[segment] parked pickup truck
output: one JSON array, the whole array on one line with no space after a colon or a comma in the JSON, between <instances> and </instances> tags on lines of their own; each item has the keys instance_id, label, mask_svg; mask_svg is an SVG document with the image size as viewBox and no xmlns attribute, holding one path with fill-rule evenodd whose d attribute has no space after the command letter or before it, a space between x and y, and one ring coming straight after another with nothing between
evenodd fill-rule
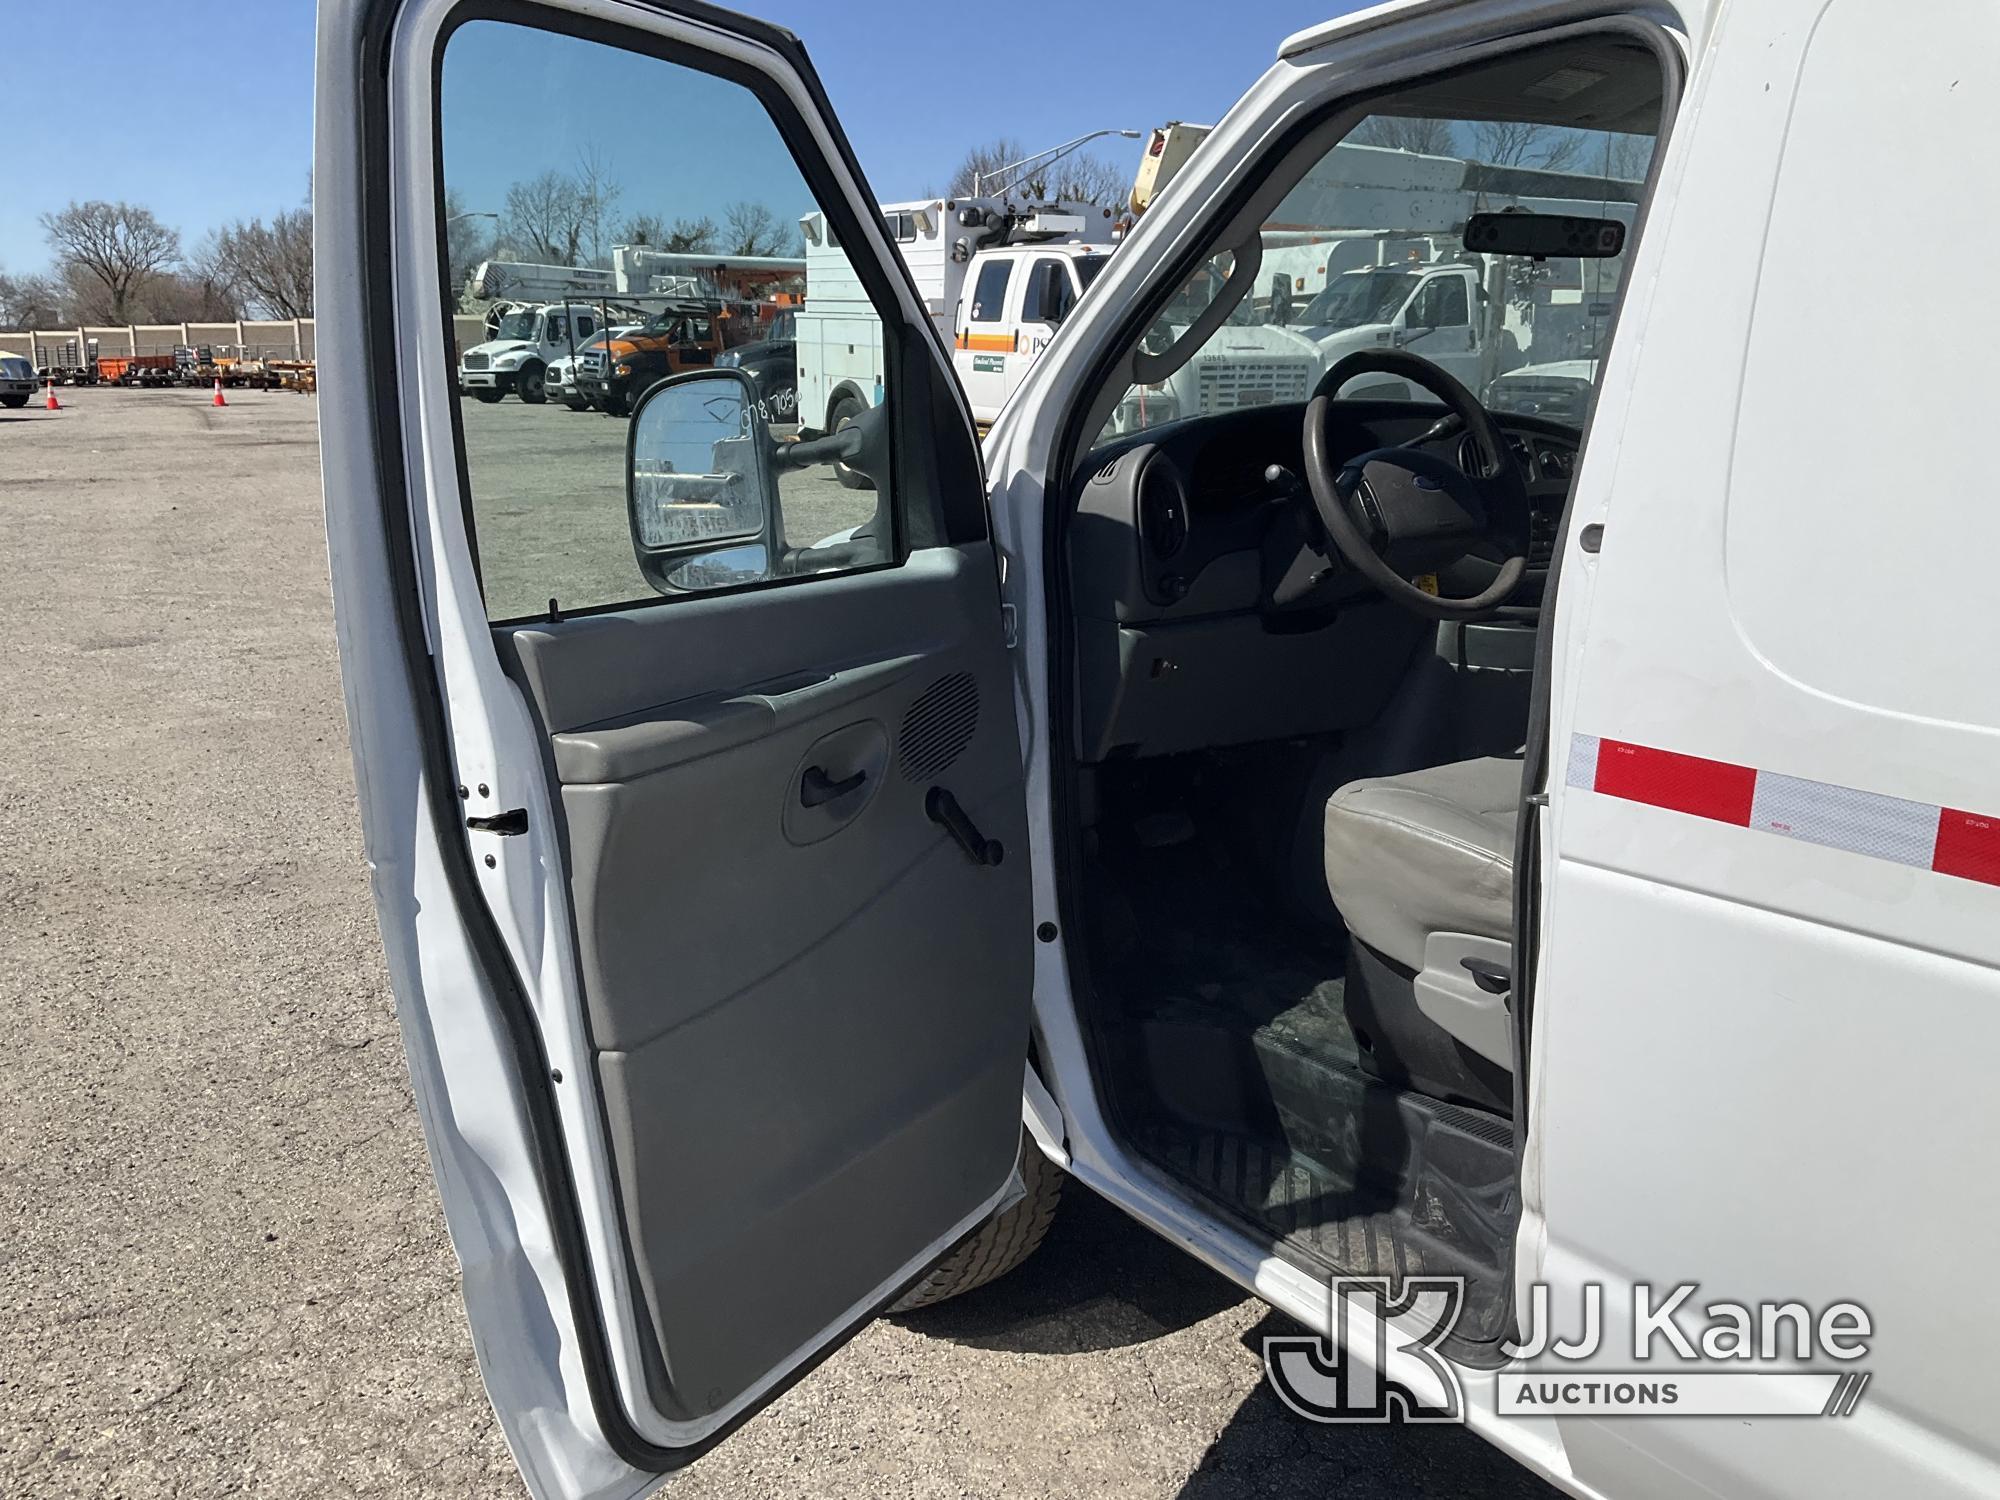
<instances>
[{"instance_id":1,"label":"parked pickup truck","mask_svg":"<svg viewBox=\"0 0 2000 1500\"><path fill-rule=\"evenodd\" d=\"M691 369L713 366L724 348L716 307L705 301L670 302L627 337L613 339L607 346L577 354L575 387L591 404L617 417L627 414L639 395L662 378Z\"/></svg>"},{"instance_id":2,"label":"parked pickup truck","mask_svg":"<svg viewBox=\"0 0 2000 1500\"><path fill-rule=\"evenodd\" d=\"M760 414L770 423L790 423L798 420L796 314L787 309L762 328L762 338L726 351L716 360L717 366L742 368L750 377L758 390Z\"/></svg>"}]
</instances>

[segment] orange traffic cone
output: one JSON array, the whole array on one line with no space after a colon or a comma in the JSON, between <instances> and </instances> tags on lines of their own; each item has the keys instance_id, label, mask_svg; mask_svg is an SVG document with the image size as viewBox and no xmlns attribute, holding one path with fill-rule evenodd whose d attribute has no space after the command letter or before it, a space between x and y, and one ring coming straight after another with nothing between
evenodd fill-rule
<instances>
[{"instance_id":1,"label":"orange traffic cone","mask_svg":"<svg viewBox=\"0 0 2000 1500\"><path fill-rule=\"evenodd\" d=\"M224 397L220 378L216 377L214 385L214 392L212 402L212 407L225 407L227 403Z\"/></svg>"},{"instance_id":2,"label":"orange traffic cone","mask_svg":"<svg viewBox=\"0 0 2000 1500\"><path fill-rule=\"evenodd\" d=\"M51 411L58 411L62 408L54 393L52 377L46 381L46 390L45 409Z\"/></svg>"}]
</instances>

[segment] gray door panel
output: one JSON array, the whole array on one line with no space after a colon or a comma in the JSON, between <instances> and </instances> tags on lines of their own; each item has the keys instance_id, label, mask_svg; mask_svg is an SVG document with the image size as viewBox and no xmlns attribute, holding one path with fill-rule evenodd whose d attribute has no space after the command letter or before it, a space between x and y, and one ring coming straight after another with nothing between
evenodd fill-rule
<instances>
[{"instance_id":1,"label":"gray door panel","mask_svg":"<svg viewBox=\"0 0 2000 1500\"><path fill-rule=\"evenodd\" d=\"M971 1217L1004 1181L1018 1144L1032 943L1021 773L991 551L984 545L918 554L901 568L513 630L503 654L548 729L562 812L583 987L633 1258L659 1360L654 1394L666 1415L688 1421L717 1410L924 1253L940 1226ZM944 786L1007 855L997 868L976 864L925 811L931 787Z\"/></svg>"}]
</instances>

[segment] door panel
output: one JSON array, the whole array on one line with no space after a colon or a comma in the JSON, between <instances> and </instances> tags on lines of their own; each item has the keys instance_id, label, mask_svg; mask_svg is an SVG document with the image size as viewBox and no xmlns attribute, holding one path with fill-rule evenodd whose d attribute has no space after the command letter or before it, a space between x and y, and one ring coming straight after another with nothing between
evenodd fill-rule
<instances>
[{"instance_id":1,"label":"door panel","mask_svg":"<svg viewBox=\"0 0 2000 1500\"><path fill-rule=\"evenodd\" d=\"M545 726L560 786L580 966L625 1223L654 1341L669 1357L654 1375L659 1408L678 1421L696 1419L784 1358L802 1328L825 1328L926 1249L939 1224L974 1214L1013 1165L1026 1011L996 1004L975 973L1025 997L1029 962L1020 879L976 863L925 814L926 793L942 785L1023 869L1024 823L1004 650L976 601L993 608L992 557L984 547L918 554L901 570L758 596L754 604L644 612L511 631L514 662ZM802 809L802 778L816 765L835 784L862 773L857 789Z\"/></svg>"}]
</instances>

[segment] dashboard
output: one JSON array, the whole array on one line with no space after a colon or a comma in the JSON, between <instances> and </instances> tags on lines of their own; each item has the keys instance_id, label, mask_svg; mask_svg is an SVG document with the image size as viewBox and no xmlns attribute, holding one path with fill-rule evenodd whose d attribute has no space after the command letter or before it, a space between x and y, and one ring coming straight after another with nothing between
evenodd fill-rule
<instances>
[{"instance_id":1,"label":"dashboard","mask_svg":"<svg viewBox=\"0 0 2000 1500\"><path fill-rule=\"evenodd\" d=\"M1079 667L1084 760L1153 754L1352 728L1378 715L1416 651L1435 638L1436 626L1385 600L1327 545L1303 476L1303 403L1285 403L1181 421L1098 446L1077 484L1067 548ZM1499 542L1440 570L1439 585L1447 594L1468 595L1490 584L1506 554L1525 549L1531 570L1511 604L1532 607L1540 601L1581 436L1565 424L1522 414L1496 414L1527 483L1525 511L1491 517ZM1379 447L1413 444L1467 467L1477 457L1455 421L1440 429L1443 407L1399 401L1347 401L1332 406L1329 450L1338 462Z\"/></svg>"}]
</instances>

